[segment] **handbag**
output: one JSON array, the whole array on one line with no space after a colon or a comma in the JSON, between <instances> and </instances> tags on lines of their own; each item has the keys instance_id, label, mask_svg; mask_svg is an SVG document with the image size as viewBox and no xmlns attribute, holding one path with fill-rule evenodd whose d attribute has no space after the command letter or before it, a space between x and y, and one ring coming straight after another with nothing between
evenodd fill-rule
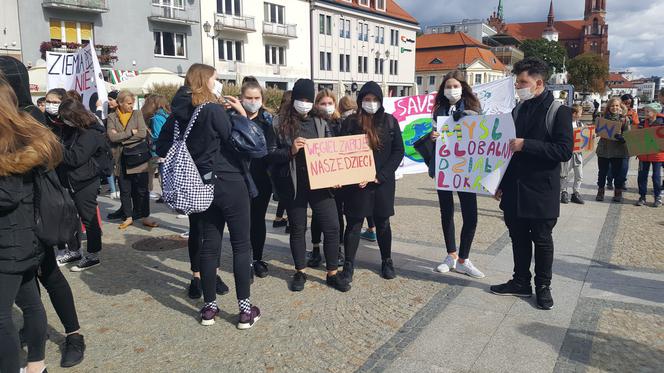
<instances>
[{"instance_id":1,"label":"handbag","mask_svg":"<svg viewBox=\"0 0 664 373\"><path fill-rule=\"evenodd\" d=\"M232 127L230 142L237 153L251 159L263 158L268 154L265 136L260 128L252 121L243 116L237 115L231 115L230 119Z\"/></svg>"},{"instance_id":2,"label":"handbag","mask_svg":"<svg viewBox=\"0 0 664 373\"><path fill-rule=\"evenodd\" d=\"M126 168L134 168L143 164L147 162L151 159L151 155L148 143L143 139L134 146L130 147L125 146L122 151L122 156Z\"/></svg>"}]
</instances>

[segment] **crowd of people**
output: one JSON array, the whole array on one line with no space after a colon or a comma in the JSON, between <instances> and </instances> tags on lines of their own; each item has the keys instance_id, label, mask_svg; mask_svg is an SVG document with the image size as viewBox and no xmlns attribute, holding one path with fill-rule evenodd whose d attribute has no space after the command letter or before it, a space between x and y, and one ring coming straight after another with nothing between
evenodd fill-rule
<instances>
[{"instance_id":1,"label":"crowd of people","mask_svg":"<svg viewBox=\"0 0 664 373\"><path fill-rule=\"evenodd\" d=\"M360 238L377 241L380 253L380 276L387 281L398 276L392 256L391 218L395 215L396 172L404 156L404 145L398 121L384 109L382 88L375 82L364 83L356 98L338 96L328 89L317 92L313 81L300 78L284 96L276 114L266 108L264 89L254 77L244 79L239 97L224 96L214 67L196 63L187 70L184 84L170 101L159 95L148 96L141 110L135 110L137 97L129 91L109 92L108 116L101 105L95 114L87 110L75 93L53 88L34 106L30 99L26 68L15 59L0 57L0 337L0 371L18 372L21 343L27 344L27 373L45 371L46 316L37 285L44 286L67 334L60 365L68 368L82 362L86 345L79 329L73 294L59 266L76 262L71 271L83 271L101 264L102 239L97 199L102 181L108 184L111 197L120 199L121 207L107 216L123 230L138 222L150 228L159 225L150 215L150 201L173 203L173 176L186 166L168 164L175 152L186 150L195 171L177 177L189 177L210 192L208 200L200 196L178 196L201 208L189 211L188 253L192 275L187 295L193 299L204 298L199 317L202 325L213 325L220 311L216 298L230 291L219 275L223 231L227 225L230 235L239 329L249 329L261 318L261 311L251 300L252 279L268 277L270 269L265 257L266 215L271 198L279 201L273 227L286 227L293 260L293 274L288 288L295 293L303 290L307 281L306 268L325 265L327 286L343 293L351 290ZM489 287L494 294L531 297L533 292L530 268L533 255L535 262L534 288L538 307L549 311L555 305L550 289L554 248L552 233L559 216L561 203L584 203L580 190L583 177L583 153L573 151L573 129L582 127L582 107L558 105L546 84L550 69L543 61L529 57L513 66L519 104L513 111L517 137L509 141L513 157L496 194L511 238L514 257L514 275L508 282ZM303 148L309 139L364 134L375 159L376 177L358 184L311 190ZM622 134L633 128L647 128L661 124L661 104L646 105L646 119L641 123L631 105L632 97L609 100L604 117L624 123L621 133L613 139L600 139L597 150L599 168L597 201L603 200L605 188L614 189L613 201L622 203L629 155ZM469 260L478 221L477 194L458 192L463 221L459 245L456 241L453 191L437 190L446 256L434 270L441 273L454 272L481 279L486 275ZM68 191L82 224L73 228L71 238L52 248L42 243L35 231L36 179L54 169L63 188ZM455 119L482 113L481 104L460 70L446 74L436 96L432 119L450 115ZM639 206L646 203L648 170L653 169L654 207L661 206L663 152L639 157ZM414 144L434 177L436 142L440 135L435 129ZM259 135L261 147L248 154L237 141L243 126L253 127ZM19 336L11 318L14 303L24 312L24 326ZM152 192L157 172L164 186L161 197ZM310 228L313 250L308 253L305 232ZM572 195L568 193L568 179L573 171ZM82 250L83 230L88 245ZM370 227L362 232L365 219ZM313 218L308 222L309 207Z\"/></svg>"}]
</instances>

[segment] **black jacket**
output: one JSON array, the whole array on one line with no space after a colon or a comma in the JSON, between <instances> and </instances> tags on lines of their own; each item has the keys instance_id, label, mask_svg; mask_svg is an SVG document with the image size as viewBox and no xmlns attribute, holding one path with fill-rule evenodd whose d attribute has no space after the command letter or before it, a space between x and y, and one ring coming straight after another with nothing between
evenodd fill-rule
<instances>
[{"instance_id":1,"label":"black jacket","mask_svg":"<svg viewBox=\"0 0 664 373\"><path fill-rule=\"evenodd\" d=\"M74 192L78 191L99 180L99 171L92 159L99 154L106 141L106 130L96 121L86 129L78 129L66 126L63 129L63 136L62 140L64 147L63 160L56 170L62 185Z\"/></svg>"},{"instance_id":2,"label":"black jacket","mask_svg":"<svg viewBox=\"0 0 664 373\"><path fill-rule=\"evenodd\" d=\"M525 139L523 150L514 154L500 186L503 193L500 207L506 215L514 216L519 218L542 219L554 219L558 217L560 212L560 164L571 159L573 147L572 113L569 107L561 106L557 113L553 127L549 136L546 127L546 114L554 99L553 94L546 89L541 95L525 102L521 107L516 124L516 137Z\"/></svg>"},{"instance_id":3,"label":"black jacket","mask_svg":"<svg viewBox=\"0 0 664 373\"><path fill-rule=\"evenodd\" d=\"M257 114L256 118L252 120L261 130L265 138L267 148L273 147L274 149L276 142L276 135L273 128L273 116L262 107ZM250 169L251 175L254 181L259 187L259 189L266 189L267 186L270 186L268 156L258 159L252 159L251 162Z\"/></svg>"},{"instance_id":4,"label":"black jacket","mask_svg":"<svg viewBox=\"0 0 664 373\"><path fill-rule=\"evenodd\" d=\"M34 232L34 198L33 185L34 175L30 173L23 175L0 176L0 273L14 274L24 272L36 268L40 262L43 255L43 250Z\"/></svg>"},{"instance_id":5,"label":"black jacket","mask_svg":"<svg viewBox=\"0 0 664 373\"><path fill-rule=\"evenodd\" d=\"M12 87L17 97L19 108L29 113L37 120L42 123L45 123L45 119L44 115L32 102L29 85L29 75L26 67L18 60L9 56L0 56L0 70L8 82Z\"/></svg>"}]
</instances>

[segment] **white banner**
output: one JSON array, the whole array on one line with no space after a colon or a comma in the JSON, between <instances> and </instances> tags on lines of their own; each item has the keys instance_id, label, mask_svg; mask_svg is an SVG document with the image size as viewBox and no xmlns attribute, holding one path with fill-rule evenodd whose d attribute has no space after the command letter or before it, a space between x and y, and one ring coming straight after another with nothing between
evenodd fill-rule
<instances>
[{"instance_id":1,"label":"white banner","mask_svg":"<svg viewBox=\"0 0 664 373\"><path fill-rule=\"evenodd\" d=\"M49 90L55 88L62 88L66 90L75 90L81 94L84 106L94 113L96 109L96 104L98 100L102 102L103 107L106 108L108 99L102 73L95 50L93 45L89 44L73 53L47 52L46 56L47 68L47 87Z\"/></svg>"}]
</instances>

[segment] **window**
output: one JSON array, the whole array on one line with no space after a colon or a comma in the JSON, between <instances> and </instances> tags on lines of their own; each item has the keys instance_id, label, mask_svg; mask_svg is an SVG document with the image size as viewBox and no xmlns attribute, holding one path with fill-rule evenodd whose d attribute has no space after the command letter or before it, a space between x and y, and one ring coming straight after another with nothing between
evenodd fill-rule
<instances>
[{"instance_id":1,"label":"window","mask_svg":"<svg viewBox=\"0 0 664 373\"><path fill-rule=\"evenodd\" d=\"M344 19L342 19L344 18L340 19L340 37L343 38L350 39L350 28L351 24L350 20Z\"/></svg>"},{"instance_id":2,"label":"window","mask_svg":"<svg viewBox=\"0 0 664 373\"><path fill-rule=\"evenodd\" d=\"M85 44L90 43L93 39L93 24L80 22L59 20L60 19L50 19L50 39L54 41L69 42Z\"/></svg>"},{"instance_id":3,"label":"window","mask_svg":"<svg viewBox=\"0 0 664 373\"><path fill-rule=\"evenodd\" d=\"M368 33L369 27L368 23L366 23L358 22L358 40L363 41L368 41Z\"/></svg>"},{"instance_id":4,"label":"window","mask_svg":"<svg viewBox=\"0 0 664 373\"><path fill-rule=\"evenodd\" d=\"M322 13L319 17L319 33L323 35L332 35L332 17L328 15L323 15Z\"/></svg>"},{"instance_id":5,"label":"window","mask_svg":"<svg viewBox=\"0 0 664 373\"><path fill-rule=\"evenodd\" d=\"M339 57L339 71L342 72L350 72L350 58L351 56L347 54L340 54Z\"/></svg>"},{"instance_id":6,"label":"window","mask_svg":"<svg viewBox=\"0 0 664 373\"><path fill-rule=\"evenodd\" d=\"M377 10L385 11L386 9L386 0L375 0L375 5Z\"/></svg>"},{"instance_id":7,"label":"window","mask_svg":"<svg viewBox=\"0 0 664 373\"><path fill-rule=\"evenodd\" d=\"M476 74L475 77L475 84L482 84L482 75L480 74Z\"/></svg>"},{"instance_id":8,"label":"window","mask_svg":"<svg viewBox=\"0 0 664 373\"><path fill-rule=\"evenodd\" d=\"M375 39L375 43L380 44L384 44L384 37L385 31L384 27L382 27L376 26Z\"/></svg>"},{"instance_id":9,"label":"window","mask_svg":"<svg viewBox=\"0 0 664 373\"><path fill-rule=\"evenodd\" d=\"M374 73L376 74L380 74L380 75L384 74L384 59L380 58L382 59L375 58L374 69Z\"/></svg>"},{"instance_id":10,"label":"window","mask_svg":"<svg viewBox=\"0 0 664 373\"><path fill-rule=\"evenodd\" d=\"M285 24L285 7L278 5L265 2L264 5L264 18L266 22L274 23L279 24Z\"/></svg>"},{"instance_id":11,"label":"window","mask_svg":"<svg viewBox=\"0 0 664 373\"><path fill-rule=\"evenodd\" d=\"M417 85L420 86L422 85L423 81L422 77L421 76L417 76L416 79Z\"/></svg>"},{"instance_id":12,"label":"window","mask_svg":"<svg viewBox=\"0 0 664 373\"><path fill-rule=\"evenodd\" d=\"M362 6L369 7L369 0L358 0L359 4Z\"/></svg>"},{"instance_id":13,"label":"window","mask_svg":"<svg viewBox=\"0 0 664 373\"><path fill-rule=\"evenodd\" d=\"M217 13L230 15L241 16L242 12L241 0L217 0Z\"/></svg>"},{"instance_id":14,"label":"window","mask_svg":"<svg viewBox=\"0 0 664 373\"><path fill-rule=\"evenodd\" d=\"M323 52L321 51L319 56L320 60L320 70L323 71L331 71L332 69L332 53L330 52Z\"/></svg>"},{"instance_id":15,"label":"window","mask_svg":"<svg viewBox=\"0 0 664 373\"><path fill-rule=\"evenodd\" d=\"M184 0L152 0L152 5L166 7L171 7L175 8L184 9Z\"/></svg>"},{"instance_id":16,"label":"window","mask_svg":"<svg viewBox=\"0 0 664 373\"><path fill-rule=\"evenodd\" d=\"M398 75L398 60L390 60L390 75Z\"/></svg>"},{"instance_id":17,"label":"window","mask_svg":"<svg viewBox=\"0 0 664 373\"><path fill-rule=\"evenodd\" d=\"M265 60L266 64L271 65L275 65L284 66L286 65L285 58L285 47L281 46L277 46L265 45Z\"/></svg>"},{"instance_id":18,"label":"window","mask_svg":"<svg viewBox=\"0 0 664 373\"><path fill-rule=\"evenodd\" d=\"M154 32L154 55L157 56L180 57L186 57L186 34L169 32L158 32Z\"/></svg>"},{"instance_id":19,"label":"window","mask_svg":"<svg viewBox=\"0 0 664 373\"><path fill-rule=\"evenodd\" d=\"M435 82L436 78L435 76L429 76L429 85L431 86L435 86Z\"/></svg>"},{"instance_id":20,"label":"window","mask_svg":"<svg viewBox=\"0 0 664 373\"><path fill-rule=\"evenodd\" d=\"M398 46L399 44L399 30L397 30L391 29L390 41L390 45L393 46Z\"/></svg>"},{"instance_id":21,"label":"window","mask_svg":"<svg viewBox=\"0 0 664 373\"><path fill-rule=\"evenodd\" d=\"M218 54L219 60L232 61L243 61L243 45L242 41L218 39Z\"/></svg>"},{"instance_id":22,"label":"window","mask_svg":"<svg viewBox=\"0 0 664 373\"><path fill-rule=\"evenodd\" d=\"M599 25L598 19L596 17L593 21L592 30L592 34L596 35L599 34L600 34Z\"/></svg>"},{"instance_id":23,"label":"window","mask_svg":"<svg viewBox=\"0 0 664 373\"><path fill-rule=\"evenodd\" d=\"M364 74L368 73L368 57L366 57L358 56L358 73L360 73Z\"/></svg>"}]
</instances>

